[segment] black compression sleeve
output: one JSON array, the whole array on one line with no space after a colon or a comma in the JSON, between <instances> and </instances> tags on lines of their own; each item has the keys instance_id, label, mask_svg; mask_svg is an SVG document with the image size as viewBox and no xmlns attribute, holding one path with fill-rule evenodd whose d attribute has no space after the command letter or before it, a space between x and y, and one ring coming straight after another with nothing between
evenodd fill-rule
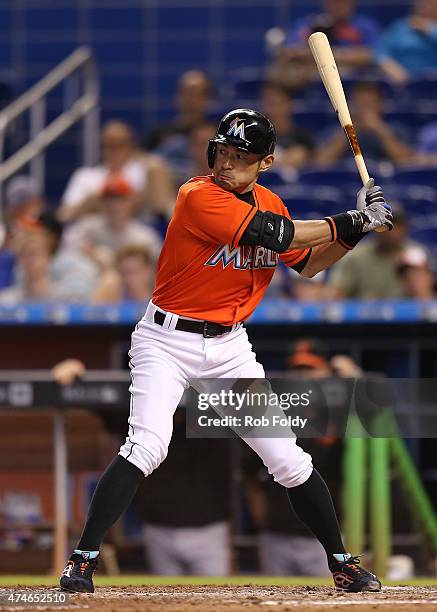
<instances>
[{"instance_id":1,"label":"black compression sleeve","mask_svg":"<svg viewBox=\"0 0 437 612\"><path fill-rule=\"evenodd\" d=\"M265 212L257 211L245 230L239 242L240 245L263 246L275 252L280 253L284 252L289 248L294 236L294 224L290 219L284 216L267 211Z\"/></svg>"}]
</instances>

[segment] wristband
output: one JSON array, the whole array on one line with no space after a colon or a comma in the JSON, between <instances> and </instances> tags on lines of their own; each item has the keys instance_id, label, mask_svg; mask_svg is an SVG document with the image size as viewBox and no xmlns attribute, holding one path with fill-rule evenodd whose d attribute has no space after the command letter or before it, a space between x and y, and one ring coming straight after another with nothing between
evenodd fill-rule
<instances>
[{"instance_id":1,"label":"wristband","mask_svg":"<svg viewBox=\"0 0 437 612\"><path fill-rule=\"evenodd\" d=\"M337 241L341 246L347 250L351 250L365 237L366 233L362 232L362 233L352 236L348 239L347 240L341 239L337 239Z\"/></svg>"},{"instance_id":2,"label":"wristband","mask_svg":"<svg viewBox=\"0 0 437 612\"><path fill-rule=\"evenodd\" d=\"M351 238L356 238L356 236L361 234L364 224L364 220L362 214L358 211L354 210L324 218L329 224L331 231L331 242L334 242L338 240L349 242Z\"/></svg>"}]
</instances>

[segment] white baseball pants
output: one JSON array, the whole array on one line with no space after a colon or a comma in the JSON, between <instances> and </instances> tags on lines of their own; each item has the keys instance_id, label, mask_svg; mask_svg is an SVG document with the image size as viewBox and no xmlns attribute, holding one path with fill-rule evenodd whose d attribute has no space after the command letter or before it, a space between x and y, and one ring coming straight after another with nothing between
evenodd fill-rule
<instances>
[{"instance_id":1,"label":"white baseball pants","mask_svg":"<svg viewBox=\"0 0 437 612\"><path fill-rule=\"evenodd\" d=\"M243 326L237 324L231 332L212 338L205 338L200 334L174 329L179 315L164 312L150 302L143 318L137 325L132 335L131 349L129 353L132 382L130 387L131 399L128 436L118 453L139 468L147 477L166 458L173 428L173 416L185 390L189 387L189 380L199 378L265 378L264 367L256 361L256 357ZM303 484L310 476L313 468L311 457L298 446L290 430L290 438L242 438L257 453L270 473L277 482L288 488ZM154 322L154 314L158 310L166 315L163 327Z\"/></svg>"}]
</instances>

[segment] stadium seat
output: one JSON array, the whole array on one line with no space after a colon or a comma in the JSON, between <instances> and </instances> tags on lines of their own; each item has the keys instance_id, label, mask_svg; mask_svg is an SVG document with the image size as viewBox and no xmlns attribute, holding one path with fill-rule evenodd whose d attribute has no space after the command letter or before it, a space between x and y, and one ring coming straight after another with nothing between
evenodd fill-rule
<instances>
[{"instance_id":1,"label":"stadium seat","mask_svg":"<svg viewBox=\"0 0 437 612\"><path fill-rule=\"evenodd\" d=\"M312 109L295 112L294 116L296 125L300 127L308 130L314 133L321 132L325 132L331 128L334 128L339 126L337 119L333 111L329 107L325 110L310 110Z\"/></svg>"},{"instance_id":2,"label":"stadium seat","mask_svg":"<svg viewBox=\"0 0 437 612\"><path fill-rule=\"evenodd\" d=\"M277 191L290 213L293 217L310 219L321 218L329 214L334 214L343 211L347 208L347 198L341 190L334 187L324 186L314 186L296 184L296 185L285 187Z\"/></svg>"},{"instance_id":3,"label":"stadium seat","mask_svg":"<svg viewBox=\"0 0 437 612\"><path fill-rule=\"evenodd\" d=\"M263 71L256 68L248 68L246 69L242 69L234 73L231 77L231 87L232 91L230 93L232 98L254 100L259 99L262 87L265 82L265 77Z\"/></svg>"},{"instance_id":4,"label":"stadium seat","mask_svg":"<svg viewBox=\"0 0 437 612\"><path fill-rule=\"evenodd\" d=\"M384 117L388 124L394 127L399 126L408 132L411 132L411 137L416 137L416 131L428 124L437 120L437 113L428 111L429 109L425 110L421 107L415 108L410 106L410 110L395 110L385 113Z\"/></svg>"},{"instance_id":5,"label":"stadium seat","mask_svg":"<svg viewBox=\"0 0 437 612\"><path fill-rule=\"evenodd\" d=\"M437 94L437 73L427 77L415 78L405 85L405 94L412 100L424 99L435 101Z\"/></svg>"},{"instance_id":6,"label":"stadium seat","mask_svg":"<svg viewBox=\"0 0 437 612\"><path fill-rule=\"evenodd\" d=\"M284 186L295 182L297 178L297 172L291 168L286 171L282 171L279 169L271 169L265 172L260 175L259 183L264 186L268 187L274 191L276 191L280 186Z\"/></svg>"},{"instance_id":7,"label":"stadium seat","mask_svg":"<svg viewBox=\"0 0 437 612\"><path fill-rule=\"evenodd\" d=\"M291 216L298 219L320 219L328 215L334 214L345 209L341 209L338 202L334 200L325 200L308 197L309 198L290 198L283 200Z\"/></svg>"},{"instance_id":8,"label":"stadium seat","mask_svg":"<svg viewBox=\"0 0 437 612\"><path fill-rule=\"evenodd\" d=\"M423 227L415 227L413 223L409 230L409 234L410 238L426 246L432 254L433 258L437 260L437 215L433 216L429 216L426 225Z\"/></svg>"},{"instance_id":9,"label":"stadium seat","mask_svg":"<svg viewBox=\"0 0 437 612\"><path fill-rule=\"evenodd\" d=\"M326 166L314 169L310 168L302 169L299 174L299 181L301 184L305 184L313 186L333 186L343 189L352 187L356 190L360 185L360 180L357 174L357 170L352 168L333 166Z\"/></svg>"},{"instance_id":10,"label":"stadium seat","mask_svg":"<svg viewBox=\"0 0 437 612\"><path fill-rule=\"evenodd\" d=\"M437 188L437 168L426 166L408 166L401 168L397 168L394 174L393 179L394 184L399 185L418 185L431 186Z\"/></svg>"},{"instance_id":11,"label":"stadium seat","mask_svg":"<svg viewBox=\"0 0 437 612\"><path fill-rule=\"evenodd\" d=\"M359 84L366 83L376 84L379 88L385 100L390 99L397 95L397 90L388 80L381 76L381 74L377 72L361 72L359 74L342 77L343 86L347 97L350 96L355 86Z\"/></svg>"},{"instance_id":12,"label":"stadium seat","mask_svg":"<svg viewBox=\"0 0 437 612\"><path fill-rule=\"evenodd\" d=\"M386 185L383 184L384 194L388 202L400 202L405 208L409 217L416 215L428 215L437 213L437 189L424 185L418 185L404 186L400 188L390 184Z\"/></svg>"}]
</instances>

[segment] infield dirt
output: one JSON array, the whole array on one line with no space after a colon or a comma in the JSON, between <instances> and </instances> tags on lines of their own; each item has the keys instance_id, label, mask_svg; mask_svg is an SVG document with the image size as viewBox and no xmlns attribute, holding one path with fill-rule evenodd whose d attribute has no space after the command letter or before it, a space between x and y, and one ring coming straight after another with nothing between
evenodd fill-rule
<instances>
[{"instance_id":1,"label":"infield dirt","mask_svg":"<svg viewBox=\"0 0 437 612\"><path fill-rule=\"evenodd\" d=\"M141 587L136 586L116 587L97 587L95 594L71 594L68 603L61 606L38 606L38 610L47 610L59 611L63 609L77 610L84 609L102 612L183 612L197 608L200 612L248 612L255 609L276 612L321 612L325 610L340 612L344 611L369 612L379 611L384 612L437 612L437 587L384 587L382 592L374 594L370 593L355 594L337 593L332 588L315 586L309 587L285 586L224 585L220 586L203 585L179 585L163 586L150 585ZM1 610L28 610L32 608L14 605L14 607L0 606ZM36 591L39 587L17 587L21 590ZM44 588L45 592L58 590Z\"/></svg>"}]
</instances>

